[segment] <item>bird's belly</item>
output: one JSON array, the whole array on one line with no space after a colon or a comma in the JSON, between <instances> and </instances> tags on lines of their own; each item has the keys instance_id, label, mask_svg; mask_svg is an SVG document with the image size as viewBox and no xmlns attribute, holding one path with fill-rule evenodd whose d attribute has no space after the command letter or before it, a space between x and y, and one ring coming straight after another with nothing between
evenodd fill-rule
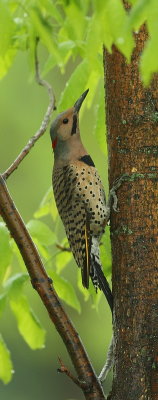
<instances>
[{"instance_id":1,"label":"bird's belly","mask_svg":"<svg viewBox=\"0 0 158 400\"><path fill-rule=\"evenodd\" d=\"M99 240L104 231L105 226L107 223L107 211L105 203L105 197L104 192L102 188L98 183L100 183L98 176L96 179L97 186L96 184L92 186L90 178L81 187L81 181L80 176L74 179L74 175L70 180L68 173L66 177L64 175L62 169L58 169L53 176L53 188L56 204L61 218L66 228L68 220L71 220L77 227L78 221L82 216L85 220L85 211L89 222L91 236L96 236ZM85 224L85 221L82 222Z\"/></svg>"}]
</instances>

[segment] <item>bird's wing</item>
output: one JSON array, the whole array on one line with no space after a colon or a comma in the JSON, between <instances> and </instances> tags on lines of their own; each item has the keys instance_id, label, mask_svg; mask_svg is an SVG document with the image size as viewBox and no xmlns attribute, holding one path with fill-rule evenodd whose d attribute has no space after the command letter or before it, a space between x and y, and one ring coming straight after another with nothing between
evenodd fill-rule
<instances>
[{"instance_id":1,"label":"bird's wing","mask_svg":"<svg viewBox=\"0 0 158 400\"><path fill-rule=\"evenodd\" d=\"M90 217L89 210L87 210L87 204L84 200L84 196L82 197L83 188L82 187L82 179L84 178L82 174L85 170L83 171L82 163L76 165L75 164L70 164L61 169L54 170L53 175L53 185L54 193L59 213L63 222L69 242L72 251L77 264L81 268L83 285L88 288L89 286L90 260L91 245L90 226Z\"/></svg>"},{"instance_id":2,"label":"bird's wing","mask_svg":"<svg viewBox=\"0 0 158 400\"><path fill-rule=\"evenodd\" d=\"M89 287L89 279L91 258L92 238L92 234L99 238L103 231L102 222L104 222L104 215L100 225L97 219L98 213L103 214L104 200L102 192L103 191L99 177L95 168L88 166L81 162L76 162L70 164L61 169L54 171L54 176L53 180L54 192L59 213L63 222L70 245L72 251L78 266L81 267L82 275L82 282L85 287ZM101 203L101 209L97 209L99 202Z\"/></svg>"},{"instance_id":3,"label":"bird's wing","mask_svg":"<svg viewBox=\"0 0 158 400\"><path fill-rule=\"evenodd\" d=\"M88 214L86 211L86 217L84 233L85 239L84 259L84 262L81 269L82 277L82 282L84 287L88 288L89 286L89 276L90 272L91 254L91 244L90 225L90 219Z\"/></svg>"},{"instance_id":4,"label":"bird's wing","mask_svg":"<svg viewBox=\"0 0 158 400\"><path fill-rule=\"evenodd\" d=\"M75 207L72 206L72 208L69 214L66 219L65 224L66 233L75 259L78 266L81 267L82 281L84 287L89 288L90 259L91 246L90 225L90 220L86 210L81 203L76 203Z\"/></svg>"},{"instance_id":5,"label":"bird's wing","mask_svg":"<svg viewBox=\"0 0 158 400\"><path fill-rule=\"evenodd\" d=\"M72 165L69 165L63 168L55 169L53 172L53 188L56 202L59 213L64 225L71 249L73 253L75 259L78 266L81 267L83 280L83 285L88 287L89 283L90 250L89 220L86 214L86 210L85 205L80 196L77 196L77 187L80 194L79 187L77 186L79 174L79 170Z\"/></svg>"}]
</instances>

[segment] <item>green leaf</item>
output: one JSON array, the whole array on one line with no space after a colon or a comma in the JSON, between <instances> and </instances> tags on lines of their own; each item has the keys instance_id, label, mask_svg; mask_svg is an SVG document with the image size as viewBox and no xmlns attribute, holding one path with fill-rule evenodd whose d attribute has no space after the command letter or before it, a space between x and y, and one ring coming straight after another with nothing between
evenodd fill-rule
<instances>
[{"instance_id":1,"label":"green leaf","mask_svg":"<svg viewBox=\"0 0 158 400\"><path fill-rule=\"evenodd\" d=\"M36 4L38 4L38 8L39 6L42 12L43 10L43 13L48 15L49 17L50 15L60 24L64 23L63 22L63 19L58 9L54 3L53 4L52 0L36 0Z\"/></svg>"},{"instance_id":2,"label":"green leaf","mask_svg":"<svg viewBox=\"0 0 158 400\"><path fill-rule=\"evenodd\" d=\"M95 13L95 14L99 14L99 16L102 12L104 8L104 5L107 3L102 1L102 0L93 0L93 6Z\"/></svg>"},{"instance_id":3,"label":"green leaf","mask_svg":"<svg viewBox=\"0 0 158 400\"><path fill-rule=\"evenodd\" d=\"M76 41L77 40L83 40L84 30L85 32L86 22L85 17L82 9L79 7L73 2L69 2L68 6L63 8L65 9L64 10L66 15L65 22L63 27L66 33L67 33L67 37L68 39Z\"/></svg>"},{"instance_id":4,"label":"green leaf","mask_svg":"<svg viewBox=\"0 0 158 400\"><path fill-rule=\"evenodd\" d=\"M13 39L14 43L14 47L19 50L25 51L28 47L28 38L29 38L27 21L26 16L23 15L22 17L14 16L14 17L13 20L15 24L15 28L16 28ZM14 15L14 11L13 10L13 15Z\"/></svg>"},{"instance_id":5,"label":"green leaf","mask_svg":"<svg viewBox=\"0 0 158 400\"><path fill-rule=\"evenodd\" d=\"M45 342L45 336L46 332L45 331L40 324L39 321L35 315L30 307L28 302L26 296L22 295L20 295L14 299L12 298L10 301L10 306L14 314L17 321L18 327L18 329L23 338L30 347L32 350L38 349L43 347Z\"/></svg>"},{"instance_id":6,"label":"green leaf","mask_svg":"<svg viewBox=\"0 0 158 400\"><path fill-rule=\"evenodd\" d=\"M14 49L8 49L2 58L2 56L0 56L0 79L2 79L7 73L9 69L12 64L13 61L16 54L16 50Z\"/></svg>"},{"instance_id":7,"label":"green leaf","mask_svg":"<svg viewBox=\"0 0 158 400\"><path fill-rule=\"evenodd\" d=\"M53 69L56 65L56 61L53 55L51 54L50 54L47 59L42 70L42 75L41 73L42 77L43 77L48 74L49 71Z\"/></svg>"},{"instance_id":8,"label":"green leaf","mask_svg":"<svg viewBox=\"0 0 158 400\"><path fill-rule=\"evenodd\" d=\"M102 51L102 47L103 43L101 37L101 26L99 18L94 14L91 19L90 19L88 28L87 33L86 43L85 52L88 62L92 65L97 59L98 53Z\"/></svg>"},{"instance_id":9,"label":"green leaf","mask_svg":"<svg viewBox=\"0 0 158 400\"><path fill-rule=\"evenodd\" d=\"M12 17L9 11L9 9L5 3L1 1L0 6L0 78L4 77L4 76L7 72L11 64L16 53L16 49L14 47L13 42L13 38L15 30L15 25L13 21Z\"/></svg>"},{"instance_id":10,"label":"green leaf","mask_svg":"<svg viewBox=\"0 0 158 400\"><path fill-rule=\"evenodd\" d=\"M58 252L55 257L55 261L57 273L60 274L60 273L67 265L72 259L72 252L70 251L62 250ZM70 245L69 245L67 237L64 237L62 241L60 242L60 246L63 248L70 249Z\"/></svg>"},{"instance_id":11,"label":"green leaf","mask_svg":"<svg viewBox=\"0 0 158 400\"><path fill-rule=\"evenodd\" d=\"M67 40L69 41L63 41L60 43L58 45L59 50L62 58L63 66L67 64L68 61L72 55L75 56L78 51L79 53L81 46L81 42L77 41L75 42L71 40ZM64 68L63 70L62 68L62 73L65 72Z\"/></svg>"},{"instance_id":12,"label":"green leaf","mask_svg":"<svg viewBox=\"0 0 158 400\"><path fill-rule=\"evenodd\" d=\"M10 240L10 245L13 253L16 257L19 265L22 270L25 271L26 271L26 267L21 254L18 247L13 239Z\"/></svg>"},{"instance_id":13,"label":"green leaf","mask_svg":"<svg viewBox=\"0 0 158 400\"><path fill-rule=\"evenodd\" d=\"M41 15L39 8L34 7L29 10L29 14L31 18L32 23L34 27L35 32L35 36L36 36L40 37L43 43L51 54L53 55L57 63L62 63L61 56L55 41L52 36L52 30L50 25L48 22L48 20Z\"/></svg>"},{"instance_id":14,"label":"green leaf","mask_svg":"<svg viewBox=\"0 0 158 400\"><path fill-rule=\"evenodd\" d=\"M64 52L65 54L70 50L74 49L76 46L76 42L75 42L72 40L69 40L65 41L61 41L63 42L59 43L59 46L60 50Z\"/></svg>"},{"instance_id":15,"label":"green leaf","mask_svg":"<svg viewBox=\"0 0 158 400\"><path fill-rule=\"evenodd\" d=\"M11 380L13 372L13 365L11 360L10 353L1 335L0 336L0 378L3 382L5 384L9 383Z\"/></svg>"},{"instance_id":16,"label":"green leaf","mask_svg":"<svg viewBox=\"0 0 158 400\"><path fill-rule=\"evenodd\" d=\"M0 295L0 318L2 314L6 304L6 296L7 298L6 293L4 293Z\"/></svg>"},{"instance_id":17,"label":"green leaf","mask_svg":"<svg viewBox=\"0 0 158 400\"><path fill-rule=\"evenodd\" d=\"M29 275L26 273L18 273L13 275L5 282L4 286L7 291L8 292L10 297L15 297L22 293L21 292L21 291L25 282L29 279Z\"/></svg>"},{"instance_id":18,"label":"green leaf","mask_svg":"<svg viewBox=\"0 0 158 400\"><path fill-rule=\"evenodd\" d=\"M60 273L67 265L71 260L72 258L72 253L70 252L62 251L56 255L56 261L57 273Z\"/></svg>"},{"instance_id":19,"label":"green leaf","mask_svg":"<svg viewBox=\"0 0 158 400\"><path fill-rule=\"evenodd\" d=\"M145 46L145 48L141 58L140 68L142 77L145 85L148 85L152 76L153 73L158 71L158 59L157 55L158 39L157 30L158 12L157 1L155 0L151 0L150 6L148 9L148 19L147 24L149 32L150 37Z\"/></svg>"},{"instance_id":20,"label":"green leaf","mask_svg":"<svg viewBox=\"0 0 158 400\"><path fill-rule=\"evenodd\" d=\"M134 41L133 36L131 30L129 26L129 18L128 14L125 10L123 5L122 0L115 0L111 2L111 0L107 0L106 11L105 9L106 15L106 19L108 19L108 24L110 25L114 43L115 43L118 48L126 57L129 62L132 51L134 47Z\"/></svg>"},{"instance_id":21,"label":"green leaf","mask_svg":"<svg viewBox=\"0 0 158 400\"><path fill-rule=\"evenodd\" d=\"M111 53L111 49L113 41L112 26L111 28L110 22L108 17L108 13L106 12L106 8L105 8L100 16L101 32L102 39L105 46L109 52L110 53Z\"/></svg>"},{"instance_id":22,"label":"green leaf","mask_svg":"<svg viewBox=\"0 0 158 400\"><path fill-rule=\"evenodd\" d=\"M35 56L36 38L37 36L33 25L30 21L30 23L28 23L28 61L30 69L32 75L32 79L34 78L35 70Z\"/></svg>"},{"instance_id":23,"label":"green leaf","mask_svg":"<svg viewBox=\"0 0 158 400\"><path fill-rule=\"evenodd\" d=\"M49 214L51 214L52 217L54 221L55 221L58 214L57 208L55 203L55 199L54 199L52 187L50 187L48 191L46 193L40 204L38 209L37 210L34 215L35 218L40 218Z\"/></svg>"},{"instance_id":24,"label":"green leaf","mask_svg":"<svg viewBox=\"0 0 158 400\"><path fill-rule=\"evenodd\" d=\"M158 61L157 52L154 50L157 48L158 44L158 39L155 35L151 40L150 39L145 47L145 48L141 58L140 66L140 70L143 81L145 85L145 86L149 85L151 78L153 73L158 71ZM150 63L149 61L150 59Z\"/></svg>"},{"instance_id":25,"label":"green leaf","mask_svg":"<svg viewBox=\"0 0 158 400\"><path fill-rule=\"evenodd\" d=\"M100 148L103 153L107 156L107 148L106 135L105 116L105 108L104 89L103 82L101 79L101 84L99 85L99 89L97 92L96 104L95 109L95 115L93 133L96 138Z\"/></svg>"},{"instance_id":26,"label":"green leaf","mask_svg":"<svg viewBox=\"0 0 158 400\"><path fill-rule=\"evenodd\" d=\"M45 338L45 332L29 305L27 298L22 293L23 284L29 279L29 275L20 273L13 276L5 283L5 287L9 295L10 301L9 299L10 306L16 318L18 324L18 328L20 333L29 346L33 349L39 348L43 347Z\"/></svg>"},{"instance_id":27,"label":"green leaf","mask_svg":"<svg viewBox=\"0 0 158 400\"><path fill-rule=\"evenodd\" d=\"M148 19L148 14L150 11L151 3L147 0L140 0L134 3L136 4L131 8L131 10L129 14L129 27L130 25L132 29L133 27L135 31L139 31L138 30L143 23Z\"/></svg>"},{"instance_id":28,"label":"green leaf","mask_svg":"<svg viewBox=\"0 0 158 400\"><path fill-rule=\"evenodd\" d=\"M89 73L89 65L87 60L83 60L76 68L72 74L68 82L67 83L65 88L61 95L58 106L58 111L62 111L68 108L71 104L73 105L77 99L87 88L87 81ZM84 104L83 102L82 110L83 110L85 102Z\"/></svg>"},{"instance_id":29,"label":"green leaf","mask_svg":"<svg viewBox=\"0 0 158 400\"><path fill-rule=\"evenodd\" d=\"M50 260L51 266L52 264L52 251L48 249L48 247L44 245L43 245L35 238L34 237L34 242L36 245L39 252L41 256L44 260L44 261L48 263Z\"/></svg>"},{"instance_id":30,"label":"green leaf","mask_svg":"<svg viewBox=\"0 0 158 400\"><path fill-rule=\"evenodd\" d=\"M9 265L11 262L12 257L12 253L9 241L10 241L10 238L8 230L3 222L0 222L0 281L2 282L5 276L6 270Z\"/></svg>"},{"instance_id":31,"label":"green leaf","mask_svg":"<svg viewBox=\"0 0 158 400\"><path fill-rule=\"evenodd\" d=\"M52 277L54 286L56 291L57 291L58 296L67 304L78 311L80 314L81 310L81 309L79 301L77 297L74 289L72 285L72 284L63 278L62 278L54 271L49 271L49 275Z\"/></svg>"},{"instance_id":32,"label":"green leaf","mask_svg":"<svg viewBox=\"0 0 158 400\"><path fill-rule=\"evenodd\" d=\"M101 73L103 72L101 68L98 68L96 67L94 71L93 68L91 72L89 75L87 82L87 88L91 88L93 89L89 91L88 96L86 100L86 102L87 108L91 108L92 104L93 101L96 93L97 86L100 80ZM97 63L97 66L99 65L98 61ZM96 64L94 65L96 66Z\"/></svg>"},{"instance_id":33,"label":"green leaf","mask_svg":"<svg viewBox=\"0 0 158 400\"><path fill-rule=\"evenodd\" d=\"M49 227L44 223L40 221L36 220L30 220L27 225L27 229L28 229L32 237L37 239L41 244L48 246L54 244L57 240L55 233L51 231Z\"/></svg>"},{"instance_id":34,"label":"green leaf","mask_svg":"<svg viewBox=\"0 0 158 400\"><path fill-rule=\"evenodd\" d=\"M134 45L134 41L131 30L129 24L129 18L128 14L125 10L122 0L107 0L104 2L101 0L94 0L93 3L95 12L92 19L89 37L89 47L90 51L88 53L90 56L90 53L96 57L97 52L97 48L100 49L100 44L101 46L103 41L105 45L110 53L113 42L118 48L126 57L129 61ZM96 32L96 43L94 37ZM93 44L94 46L94 53L93 50Z\"/></svg>"}]
</instances>

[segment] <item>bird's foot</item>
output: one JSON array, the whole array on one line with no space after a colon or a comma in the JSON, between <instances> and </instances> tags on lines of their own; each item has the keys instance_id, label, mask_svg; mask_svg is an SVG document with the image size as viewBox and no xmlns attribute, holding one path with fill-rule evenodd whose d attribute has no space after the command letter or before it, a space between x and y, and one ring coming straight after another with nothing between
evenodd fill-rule
<instances>
[{"instance_id":1,"label":"bird's foot","mask_svg":"<svg viewBox=\"0 0 158 400\"><path fill-rule=\"evenodd\" d=\"M105 364L102 369L99 376L98 377L99 380L101 384L104 382L108 374L112 368L113 367L114 359L114 340L112 336L112 339L108 349L107 358Z\"/></svg>"},{"instance_id":2,"label":"bird's foot","mask_svg":"<svg viewBox=\"0 0 158 400\"><path fill-rule=\"evenodd\" d=\"M108 204L111 210L111 204L112 206L112 207L115 212L119 212L119 209L117 207L118 201L117 197L116 192L120 186L121 186L123 182L127 180L129 178L129 174L123 174L122 176L116 179L113 186L110 190L108 202ZM113 201L113 205L112 203Z\"/></svg>"}]
</instances>

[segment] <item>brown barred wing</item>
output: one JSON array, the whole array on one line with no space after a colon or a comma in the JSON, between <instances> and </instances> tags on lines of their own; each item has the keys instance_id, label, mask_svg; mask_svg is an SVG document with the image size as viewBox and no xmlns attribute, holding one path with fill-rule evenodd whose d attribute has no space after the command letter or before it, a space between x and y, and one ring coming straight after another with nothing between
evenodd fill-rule
<instances>
[{"instance_id":1,"label":"brown barred wing","mask_svg":"<svg viewBox=\"0 0 158 400\"><path fill-rule=\"evenodd\" d=\"M84 203L80 198L76 196L76 187L78 178L78 174L72 165L56 169L53 173L53 186L54 194L58 210L66 231L67 237L72 251L77 264L81 269L83 286L89 288L90 255L91 242L90 231L90 219L88 216Z\"/></svg>"}]
</instances>

